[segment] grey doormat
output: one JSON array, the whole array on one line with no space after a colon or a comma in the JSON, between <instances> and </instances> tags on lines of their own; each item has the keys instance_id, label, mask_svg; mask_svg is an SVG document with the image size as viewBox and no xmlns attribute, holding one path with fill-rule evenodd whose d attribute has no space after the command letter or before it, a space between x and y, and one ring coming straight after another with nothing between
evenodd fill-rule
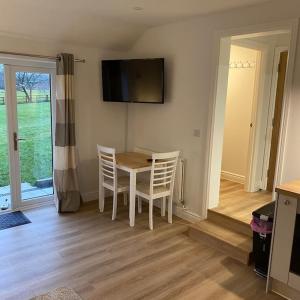
<instances>
[{"instance_id":1,"label":"grey doormat","mask_svg":"<svg viewBox=\"0 0 300 300\"><path fill-rule=\"evenodd\" d=\"M64 287L60 287L45 294L34 297L29 300L82 300L82 298L73 290L69 288Z\"/></svg>"},{"instance_id":2,"label":"grey doormat","mask_svg":"<svg viewBox=\"0 0 300 300\"><path fill-rule=\"evenodd\" d=\"M8 229L9 228L26 224L31 223L31 221L20 211L15 211L17 212L13 212L2 214L0 214L0 230Z\"/></svg>"}]
</instances>

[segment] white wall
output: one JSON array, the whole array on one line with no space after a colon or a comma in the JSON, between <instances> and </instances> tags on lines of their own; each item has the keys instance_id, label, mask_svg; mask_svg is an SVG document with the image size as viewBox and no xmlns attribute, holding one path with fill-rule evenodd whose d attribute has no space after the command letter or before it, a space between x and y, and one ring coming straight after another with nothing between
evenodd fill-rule
<instances>
[{"instance_id":1,"label":"white wall","mask_svg":"<svg viewBox=\"0 0 300 300\"><path fill-rule=\"evenodd\" d=\"M207 144L208 114L214 83L213 78L214 66L212 65L213 59L214 38L216 31L260 24L300 17L300 0L276 0L264 4L196 18L192 20L152 28L145 32L126 55L133 57L166 57L166 101L165 105L135 104L129 104L128 127L129 125L127 145L130 149L136 146L162 151L177 149L182 150L182 155L187 161L185 192L185 199L187 207L193 212L201 214L204 201L204 186L205 180L204 171L207 158ZM76 100L77 136L80 164L80 183L83 193L97 191L97 165L95 148L96 142L114 146L119 150L124 150L125 134L126 107L121 103L101 103L99 76L99 60L103 57L112 57L126 56L119 53L69 45L33 41L20 38L0 37L1 50L14 51L21 51L40 54L54 55L60 51L72 52L78 57L83 57L87 59L87 64L76 64ZM287 144L285 156L283 181L300 177L300 137L298 133L300 126L299 114L300 110L300 44L299 41L295 66L291 107L289 113ZM200 137L194 136L194 129L200 129Z\"/></svg>"},{"instance_id":2,"label":"white wall","mask_svg":"<svg viewBox=\"0 0 300 300\"><path fill-rule=\"evenodd\" d=\"M222 171L225 176L237 177L236 180L245 180L247 173L248 152L249 148L250 128L253 100L255 94L256 66L252 68L230 68L229 70L227 96L225 114L224 137L223 145L222 166ZM251 49L232 45L230 53L230 62L255 62L257 65L257 59L258 51Z\"/></svg>"},{"instance_id":3,"label":"white wall","mask_svg":"<svg viewBox=\"0 0 300 300\"><path fill-rule=\"evenodd\" d=\"M130 148L137 146L163 151L177 149L181 150L187 161L185 192L185 199L187 207L194 212L201 214L204 201L204 170L207 157L207 144L208 114L214 85L213 76L214 66L212 65L213 57L214 38L216 31L272 22L300 17L300 2L296 0L282 1L278 0L257 6L239 9L213 15L196 18L192 20L153 28L145 32L130 51L130 56L153 57L166 57L166 103L162 105L151 105L131 104L129 108L129 130L128 144ZM296 61L291 105L289 115L287 144L283 169L284 174L283 181L300 177L300 136L297 131L300 126L300 109L300 45L298 40L298 46ZM193 130L199 128L201 132L200 137L193 136Z\"/></svg>"},{"instance_id":4,"label":"white wall","mask_svg":"<svg viewBox=\"0 0 300 300\"><path fill-rule=\"evenodd\" d=\"M99 72L99 63L102 58L111 58L118 57L122 54L116 52L100 50L95 48L76 47L71 45L40 42L36 41L12 37L0 36L1 51L10 51L41 54L44 55L55 55L60 52L64 52L73 53L77 58L86 58L86 63L76 63L75 68L76 132L79 162L80 187L84 197L96 199L98 187L98 168L96 146L97 143L116 147L118 151L123 151L125 147L126 106L121 103L108 103L102 102L102 97Z\"/></svg>"}]
</instances>

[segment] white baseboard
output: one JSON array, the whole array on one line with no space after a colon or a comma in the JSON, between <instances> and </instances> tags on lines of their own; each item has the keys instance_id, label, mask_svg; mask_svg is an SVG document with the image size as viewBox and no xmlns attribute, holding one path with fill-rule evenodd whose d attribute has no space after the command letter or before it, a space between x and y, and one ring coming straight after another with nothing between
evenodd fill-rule
<instances>
[{"instance_id":1,"label":"white baseboard","mask_svg":"<svg viewBox=\"0 0 300 300\"><path fill-rule=\"evenodd\" d=\"M180 218L181 218L189 222L194 223L199 222L204 219L204 218L197 214L191 211L186 208L182 208L175 203L173 205L173 214ZM90 192L82 193L83 202L87 202L97 200L98 198L98 191L94 191ZM159 208L160 208L160 201L155 201L153 205Z\"/></svg>"},{"instance_id":2,"label":"white baseboard","mask_svg":"<svg viewBox=\"0 0 300 300\"><path fill-rule=\"evenodd\" d=\"M173 210L174 214L178 217L192 223L196 223L201 221L205 219L204 218L197 214L191 211L186 208L178 207L180 206L175 206Z\"/></svg>"},{"instance_id":3,"label":"white baseboard","mask_svg":"<svg viewBox=\"0 0 300 300\"><path fill-rule=\"evenodd\" d=\"M193 212L186 208L184 208L180 206L179 207L177 203L173 203L173 214L180 218L192 223L200 222L200 221L204 220L204 218L197 214ZM160 208L160 201L156 201L153 205L159 208Z\"/></svg>"},{"instance_id":4,"label":"white baseboard","mask_svg":"<svg viewBox=\"0 0 300 300\"><path fill-rule=\"evenodd\" d=\"M97 200L99 196L99 194L98 190L96 191L86 192L81 194L83 202L87 202Z\"/></svg>"},{"instance_id":5,"label":"white baseboard","mask_svg":"<svg viewBox=\"0 0 300 300\"><path fill-rule=\"evenodd\" d=\"M245 176L229 172L225 171L222 171L221 174L221 178L227 180L235 182L242 184L245 184Z\"/></svg>"}]
</instances>

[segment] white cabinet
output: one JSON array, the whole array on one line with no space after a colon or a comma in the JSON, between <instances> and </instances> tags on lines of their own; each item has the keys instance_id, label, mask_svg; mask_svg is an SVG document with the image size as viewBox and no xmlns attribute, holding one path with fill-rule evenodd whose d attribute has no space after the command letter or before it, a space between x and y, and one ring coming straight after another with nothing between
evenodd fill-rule
<instances>
[{"instance_id":1,"label":"white cabinet","mask_svg":"<svg viewBox=\"0 0 300 300\"><path fill-rule=\"evenodd\" d=\"M271 277L276 279L284 283L288 283L290 267L290 263L292 250L295 223L296 219L297 207L297 199L281 194L280 193L277 202L277 208L275 222L275 226L273 242L273 247L271 263L270 272Z\"/></svg>"},{"instance_id":2,"label":"white cabinet","mask_svg":"<svg viewBox=\"0 0 300 300\"><path fill-rule=\"evenodd\" d=\"M291 266L291 260L294 240L294 236L297 214L299 214L300 208L300 181L295 181L288 184L280 186L276 190L278 194L274 221L272 243L270 256L270 260L268 280L267 290L272 290L280 294L285 296L289 299L300 299L300 276L291 272L290 270Z\"/></svg>"}]
</instances>

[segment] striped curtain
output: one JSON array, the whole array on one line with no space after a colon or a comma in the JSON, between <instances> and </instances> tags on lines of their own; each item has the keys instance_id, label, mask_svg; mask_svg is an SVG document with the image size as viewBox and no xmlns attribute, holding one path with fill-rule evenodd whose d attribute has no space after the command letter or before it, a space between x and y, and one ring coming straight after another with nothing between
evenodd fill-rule
<instances>
[{"instance_id":1,"label":"striped curtain","mask_svg":"<svg viewBox=\"0 0 300 300\"><path fill-rule=\"evenodd\" d=\"M74 212L79 209L81 197L80 196L78 181L76 157L75 126L75 105L73 93L74 61L74 56L71 54L61 53L57 61L56 72L56 113L55 136L54 163L54 181L56 193L56 204L58 212Z\"/></svg>"}]
</instances>

